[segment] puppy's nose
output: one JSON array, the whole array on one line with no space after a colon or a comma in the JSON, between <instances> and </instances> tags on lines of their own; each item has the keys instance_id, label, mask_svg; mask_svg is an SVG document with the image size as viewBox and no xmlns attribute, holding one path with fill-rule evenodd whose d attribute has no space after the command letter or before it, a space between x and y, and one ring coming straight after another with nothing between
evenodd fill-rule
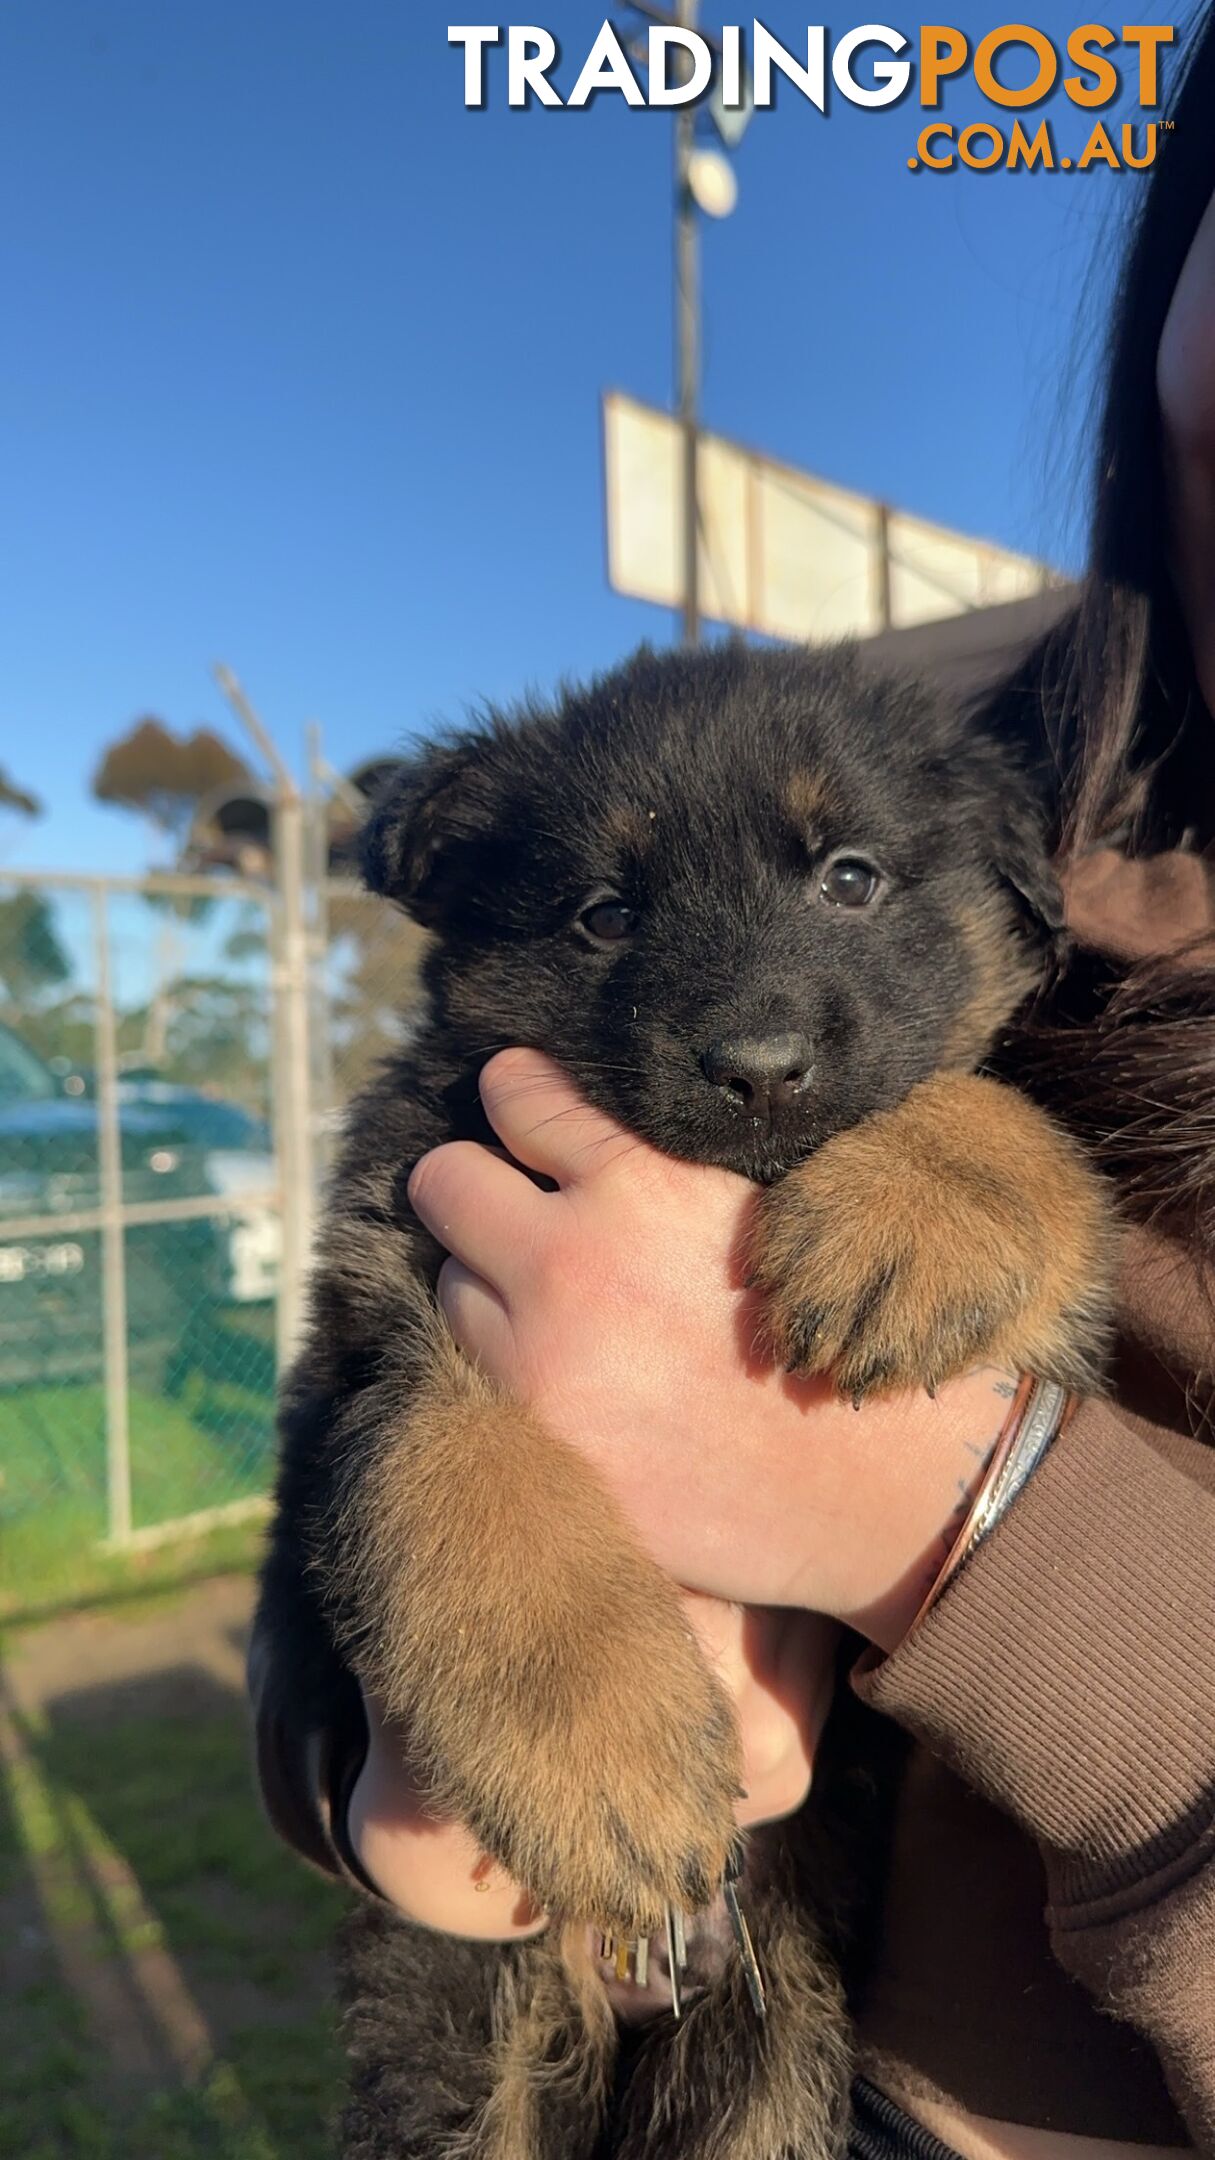
<instances>
[{"instance_id":1,"label":"puppy's nose","mask_svg":"<svg viewBox=\"0 0 1215 2160\"><path fill-rule=\"evenodd\" d=\"M810 1043L802 1034L788 1033L773 1037L723 1039L711 1045L702 1056L701 1065L709 1082L735 1096L748 1115L769 1120L775 1111L791 1102L808 1081L811 1061Z\"/></svg>"}]
</instances>

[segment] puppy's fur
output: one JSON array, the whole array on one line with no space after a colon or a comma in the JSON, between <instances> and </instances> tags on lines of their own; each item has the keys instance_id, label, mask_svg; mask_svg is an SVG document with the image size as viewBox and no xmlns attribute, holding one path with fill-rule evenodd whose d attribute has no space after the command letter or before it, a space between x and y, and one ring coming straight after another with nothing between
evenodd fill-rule
<instances>
[{"instance_id":1,"label":"puppy's fur","mask_svg":"<svg viewBox=\"0 0 1215 2160\"><path fill-rule=\"evenodd\" d=\"M567 1926L511 1950L442 1941L371 1910L352 1929L346 1982L355 2077L344 2150L367 2160L584 2160L603 2150L641 2160L828 2160L843 2149L850 2069L843 1971L855 1932L832 1828L874 1816L873 1729L844 1701L801 1816L749 1840L745 1895L768 1985L769 2017L761 2026L708 1928L693 1949L694 2001L680 2029L663 2016L617 2060L617 2030L586 1946L590 1921L629 1935L658 1927L668 1903L697 1914L714 1901L731 1839L741 1760L731 1708L692 1640L678 1602L580 1458L466 1364L439 1324L432 1294L442 1254L409 1211L405 1182L420 1154L450 1137L487 1139L477 1072L499 1047L530 1044L559 1060L590 1099L662 1151L741 1172L758 1186L746 1267L764 1299L763 1349L798 1373L829 1371L854 1396L934 1383L987 1360L1090 1386L1102 1367L1109 1244L1103 1192L1074 1147L1029 1100L982 1070L998 1035L1043 979L1062 920L1033 793L1010 753L909 683L869 678L854 653L720 649L694 655L641 655L588 690L484 725L423 754L376 807L363 842L367 881L433 931L422 1026L353 1109L320 1240L307 1344L284 1390L279 1498L261 1595L304 1722L317 1722L355 1674L408 1729L437 1805L464 1816L486 1848Z\"/></svg>"}]
</instances>

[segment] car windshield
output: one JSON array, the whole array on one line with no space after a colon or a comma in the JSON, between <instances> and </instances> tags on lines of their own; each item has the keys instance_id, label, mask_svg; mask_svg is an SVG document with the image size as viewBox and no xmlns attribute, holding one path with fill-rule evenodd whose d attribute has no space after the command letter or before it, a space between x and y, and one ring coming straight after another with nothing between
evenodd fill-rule
<instances>
[{"instance_id":1,"label":"car windshield","mask_svg":"<svg viewBox=\"0 0 1215 2160\"><path fill-rule=\"evenodd\" d=\"M54 1077L34 1052L16 1035L4 1026L0 1026L0 1104L54 1099L58 1092Z\"/></svg>"},{"instance_id":2,"label":"car windshield","mask_svg":"<svg viewBox=\"0 0 1215 2160\"><path fill-rule=\"evenodd\" d=\"M193 1102L176 1101L170 1105L171 1113L188 1135L200 1145L212 1149L240 1151L269 1151L269 1130L264 1120L256 1119L238 1106L217 1101L199 1099Z\"/></svg>"}]
</instances>

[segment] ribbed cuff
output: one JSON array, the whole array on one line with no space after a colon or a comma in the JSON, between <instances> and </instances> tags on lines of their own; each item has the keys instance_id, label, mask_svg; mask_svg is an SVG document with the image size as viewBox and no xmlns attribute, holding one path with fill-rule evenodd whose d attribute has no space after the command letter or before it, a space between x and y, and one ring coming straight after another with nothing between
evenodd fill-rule
<instances>
[{"instance_id":1,"label":"ribbed cuff","mask_svg":"<svg viewBox=\"0 0 1215 2160\"><path fill-rule=\"evenodd\" d=\"M1209 1850L1215 1791L1215 1495L1174 1468L1103 1404L1084 1405L999 1525L908 1640L878 1665L863 1660L853 1681L865 1701L897 1721L1024 1827L1044 1851L1052 1903L1060 1912L1100 1900L1107 1915L1134 1908L1176 1881Z\"/></svg>"}]
</instances>

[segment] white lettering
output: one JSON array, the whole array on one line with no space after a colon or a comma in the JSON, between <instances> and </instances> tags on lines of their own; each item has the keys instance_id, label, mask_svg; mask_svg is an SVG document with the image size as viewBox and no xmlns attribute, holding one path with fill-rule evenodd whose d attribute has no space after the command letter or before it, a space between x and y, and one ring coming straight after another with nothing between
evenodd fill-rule
<instances>
[{"instance_id":1,"label":"white lettering","mask_svg":"<svg viewBox=\"0 0 1215 2160\"><path fill-rule=\"evenodd\" d=\"M712 53L705 40L693 31L677 27L665 28L651 27L648 34L648 101L651 107L675 106L690 103L702 95L709 83L712 71ZM688 81L671 82L669 56L673 47L689 53L692 62Z\"/></svg>"},{"instance_id":2,"label":"white lettering","mask_svg":"<svg viewBox=\"0 0 1215 2160\"><path fill-rule=\"evenodd\" d=\"M500 43L501 31L499 26L453 25L448 27L448 42L453 45L462 44L465 48L464 103L466 107L481 108L485 102L485 45Z\"/></svg>"},{"instance_id":3,"label":"white lettering","mask_svg":"<svg viewBox=\"0 0 1215 2160\"><path fill-rule=\"evenodd\" d=\"M772 71L774 66L793 83L809 101L821 111L825 111L825 26L819 25L807 26L807 61L804 68L757 19L753 27L754 43L753 56L754 102L758 108L770 107L773 102Z\"/></svg>"},{"instance_id":4,"label":"white lettering","mask_svg":"<svg viewBox=\"0 0 1215 2160\"><path fill-rule=\"evenodd\" d=\"M633 73L615 30L610 22L604 21L567 102L569 109L585 106L593 92L599 89L613 89L619 91L631 107L642 107L645 103L643 92Z\"/></svg>"},{"instance_id":5,"label":"white lettering","mask_svg":"<svg viewBox=\"0 0 1215 2160\"><path fill-rule=\"evenodd\" d=\"M529 92L534 93L540 103L548 107L560 107L562 102L559 94L547 80L547 71L557 61L557 45L554 36L545 28L533 25L508 26L508 104L513 107L526 107Z\"/></svg>"},{"instance_id":6,"label":"white lettering","mask_svg":"<svg viewBox=\"0 0 1215 2160\"><path fill-rule=\"evenodd\" d=\"M866 44L877 43L896 53L903 51L909 42L903 34L885 25L863 24L846 33L835 48L832 71L835 82L844 97L854 104L871 108L890 104L902 95L910 77L911 65L909 61L875 61L873 69L879 87L867 88L856 83L849 64L857 50Z\"/></svg>"},{"instance_id":7,"label":"white lettering","mask_svg":"<svg viewBox=\"0 0 1215 2160\"><path fill-rule=\"evenodd\" d=\"M720 87L723 107L727 109L739 109L743 103L742 82L742 31L740 25L725 25L721 33L721 54Z\"/></svg>"}]
</instances>

